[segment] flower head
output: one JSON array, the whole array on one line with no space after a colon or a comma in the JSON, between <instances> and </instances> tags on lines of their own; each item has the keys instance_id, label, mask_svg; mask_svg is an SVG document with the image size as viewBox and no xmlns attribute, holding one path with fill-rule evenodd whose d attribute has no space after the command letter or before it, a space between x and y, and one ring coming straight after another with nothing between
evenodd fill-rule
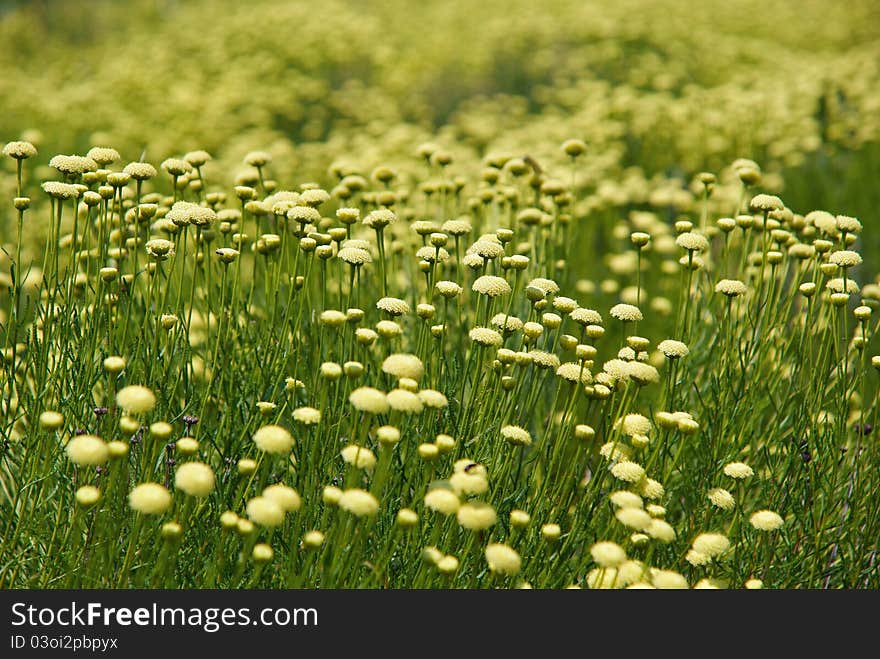
<instances>
[{"instance_id":1,"label":"flower head","mask_svg":"<svg viewBox=\"0 0 880 659\"><path fill-rule=\"evenodd\" d=\"M676 244L690 252L701 252L709 250L709 243L706 237L698 233L686 232L679 235L676 239Z\"/></svg>"},{"instance_id":2,"label":"flower head","mask_svg":"<svg viewBox=\"0 0 880 659\"><path fill-rule=\"evenodd\" d=\"M301 407L294 410L292 414L294 420L305 425L313 425L318 424L321 420L321 411L312 407Z\"/></svg>"},{"instance_id":3,"label":"flower head","mask_svg":"<svg viewBox=\"0 0 880 659\"><path fill-rule=\"evenodd\" d=\"M732 510L735 506L735 500L732 494L727 490L723 488L714 488L708 491L707 496L712 505L720 509L727 511Z\"/></svg>"},{"instance_id":4,"label":"flower head","mask_svg":"<svg viewBox=\"0 0 880 659\"><path fill-rule=\"evenodd\" d=\"M671 339L666 339L658 344L657 348L669 359L677 359L685 357L689 354L688 346L683 342Z\"/></svg>"},{"instance_id":5,"label":"flower head","mask_svg":"<svg viewBox=\"0 0 880 659\"><path fill-rule=\"evenodd\" d=\"M116 397L116 401L118 406L130 414L143 414L151 411L156 406L156 398L152 391L148 388L140 385L129 385L118 391Z\"/></svg>"},{"instance_id":6,"label":"flower head","mask_svg":"<svg viewBox=\"0 0 880 659\"><path fill-rule=\"evenodd\" d=\"M86 434L76 436L69 441L65 447L65 451L69 459L74 463L80 466L96 466L105 463L109 458L109 453L106 443L101 439L95 436Z\"/></svg>"},{"instance_id":7,"label":"flower head","mask_svg":"<svg viewBox=\"0 0 880 659\"><path fill-rule=\"evenodd\" d=\"M343 247L338 251L337 256L339 259L353 266L358 266L372 262L372 257L368 250L356 247Z\"/></svg>"},{"instance_id":8,"label":"flower head","mask_svg":"<svg viewBox=\"0 0 880 659\"><path fill-rule=\"evenodd\" d=\"M613 542L607 541L602 541L594 544L590 549L591 556L596 563L603 567L616 567L623 563L627 558L625 551L620 546Z\"/></svg>"},{"instance_id":9,"label":"flower head","mask_svg":"<svg viewBox=\"0 0 880 659\"><path fill-rule=\"evenodd\" d=\"M169 491L164 487L157 483L143 483L133 488L129 494L128 498L130 507L137 512L144 514L159 514L165 512L170 506L172 501L172 497Z\"/></svg>"},{"instance_id":10,"label":"flower head","mask_svg":"<svg viewBox=\"0 0 880 659\"><path fill-rule=\"evenodd\" d=\"M485 295L492 298L507 294L511 292L511 288L507 281L501 277L490 275L483 275L475 280L472 285L472 291Z\"/></svg>"},{"instance_id":11,"label":"flower head","mask_svg":"<svg viewBox=\"0 0 880 659\"><path fill-rule=\"evenodd\" d=\"M410 312L410 307L408 303L402 299L390 297L385 297L376 302L377 309L384 311L394 316L399 316Z\"/></svg>"},{"instance_id":12,"label":"flower head","mask_svg":"<svg viewBox=\"0 0 880 659\"><path fill-rule=\"evenodd\" d=\"M401 388L398 388L391 391L386 395L386 399L391 409L408 414L417 414L422 412L423 408L423 404L418 395L412 392Z\"/></svg>"},{"instance_id":13,"label":"flower head","mask_svg":"<svg viewBox=\"0 0 880 659\"><path fill-rule=\"evenodd\" d=\"M469 502L460 506L457 512L457 519L460 526L469 530L478 531L486 530L495 524L497 520L497 516L494 508L489 504L482 502Z\"/></svg>"},{"instance_id":14,"label":"flower head","mask_svg":"<svg viewBox=\"0 0 880 659\"><path fill-rule=\"evenodd\" d=\"M722 471L729 477L740 480L748 478L754 475L754 472L751 467L744 463L740 462L732 462L725 465Z\"/></svg>"},{"instance_id":15,"label":"flower head","mask_svg":"<svg viewBox=\"0 0 880 659\"><path fill-rule=\"evenodd\" d=\"M424 505L428 508L444 515L456 514L461 505L459 497L451 490L444 487L435 487L427 492L424 498Z\"/></svg>"},{"instance_id":16,"label":"flower head","mask_svg":"<svg viewBox=\"0 0 880 659\"><path fill-rule=\"evenodd\" d=\"M569 317L582 326L593 325L601 325L603 321L601 314L595 310L583 307L579 307L570 312Z\"/></svg>"},{"instance_id":17,"label":"flower head","mask_svg":"<svg viewBox=\"0 0 880 659\"><path fill-rule=\"evenodd\" d=\"M477 344L486 347L499 347L503 342L503 337L496 331L486 327L474 327L469 332L469 336L472 341Z\"/></svg>"},{"instance_id":18,"label":"flower head","mask_svg":"<svg viewBox=\"0 0 880 659\"><path fill-rule=\"evenodd\" d=\"M344 490L338 502L340 508L358 517L366 517L374 515L378 512L379 506L379 501L370 493L362 489L355 488Z\"/></svg>"},{"instance_id":19,"label":"flower head","mask_svg":"<svg viewBox=\"0 0 880 659\"><path fill-rule=\"evenodd\" d=\"M123 168L123 172L130 175L133 179L141 181L150 179L157 175L157 171L151 164L144 162L131 162Z\"/></svg>"},{"instance_id":20,"label":"flower head","mask_svg":"<svg viewBox=\"0 0 880 659\"><path fill-rule=\"evenodd\" d=\"M829 257L829 262L830 262L842 268L848 268L857 266L862 263L862 257L857 252L849 250L841 250L832 253Z\"/></svg>"},{"instance_id":21,"label":"flower head","mask_svg":"<svg viewBox=\"0 0 880 659\"><path fill-rule=\"evenodd\" d=\"M363 220L363 224L374 229L381 229L396 221L397 217L395 213L391 210L382 208L370 212Z\"/></svg>"},{"instance_id":22,"label":"flower head","mask_svg":"<svg viewBox=\"0 0 880 659\"><path fill-rule=\"evenodd\" d=\"M519 426L513 425L506 425L500 429L501 437L511 444L518 446L526 446L531 445L532 441L530 433L525 429Z\"/></svg>"},{"instance_id":23,"label":"flower head","mask_svg":"<svg viewBox=\"0 0 880 659\"><path fill-rule=\"evenodd\" d=\"M285 513L283 508L274 500L265 496L258 496L249 500L246 506L247 517L253 522L261 526L268 527L274 527L279 525L283 522Z\"/></svg>"},{"instance_id":24,"label":"flower head","mask_svg":"<svg viewBox=\"0 0 880 659\"><path fill-rule=\"evenodd\" d=\"M643 467L636 463L627 461L625 462L619 462L613 466L611 472L617 478L626 482L637 483L645 477L645 471Z\"/></svg>"},{"instance_id":25,"label":"flower head","mask_svg":"<svg viewBox=\"0 0 880 659\"><path fill-rule=\"evenodd\" d=\"M694 550L702 554L711 558L715 557L725 552L730 546L730 542L728 538L722 534L718 533L704 533L697 536L694 540L692 545Z\"/></svg>"},{"instance_id":26,"label":"flower head","mask_svg":"<svg viewBox=\"0 0 880 659\"><path fill-rule=\"evenodd\" d=\"M383 414L388 412L389 408L389 402L385 393L377 389L370 387L360 387L351 392L349 399L350 403L359 411L371 414Z\"/></svg>"},{"instance_id":27,"label":"flower head","mask_svg":"<svg viewBox=\"0 0 880 659\"><path fill-rule=\"evenodd\" d=\"M754 212L768 212L774 210L780 210L784 208L784 205L780 198L776 196L765 194L757 194L749 201L749 209Z\"/></svg>"},{"instance_id":28,"label":"flower head","mask_svg":"<svg viewBox=\"0 0 880 659\"><path fill-rule=\"evenodd\" d=\"M259 449L267 453L278 454L284 454L290 452L294 444L294 437L284 428L277 425L266 425L258 429L253 436L253 440Z\"/></svg>"},{"instance_id":29,"label":"flower head","mask_svg":"<svg viewBox=\"0 0 880 659\"><path fill-rule=\"evenodd\" d=\"M490 570L495 573L512 576L518 573L521 568L521 557L516 551L506 544L498 543L490 543L485 550L486 559Z\"/></svg>"},{"instance_id":30,"label":"flower head","mask_svg":"<svg viewBox=\"0 0 880 659\"><path fill-rule=\"evenodd\" d=\"M359 469L371 469L376 465L376 460L375 456L371 450L357 445L348 445L339 452L345 462Z\"/></svg>"},{"instance_id":31,"label":"flower head","mask_svg":"<svg viewBox=\"0 0 880 659\"><path fill-rule=\"evenodd\" d=\"M201 462L187 462L178 467L175 474L175 487L185 493L192 496L199 497L203 497L208 495L214 490L215 480L215 476L213 470L207 465Z\"/></svg>"},{"instance_id":32,"label":"flower head","mask_svg":"<svg viewBox=\"0 0 880 659\"><path fill-rule=\"evenodd\" d=\"M574 383L589 384L592 380L592 376L589 370L580 364L572 362L562 363L557 369L556 373L561 379Z\"/></svg>"},{"instance_id":33,"label":"flower head","mask_svg":"<svg viewBox=\"0 0 880 659\"><path fill-rule=\"evenodd\" d=\"M265 487L261 496L273 501L286 512L294 512L300 510L302 503L299 493L294 489L281 483L278 483Z\"/></svg>"},{"instance_id":34,"label":"flower head","mask_svg":"<svg viewBox=\"0 0 880 659\"><path fill-rule=\"evenodd\" d=\"M639 308L633 305L623 303L619 303L611 308L610 313L616 319L626 322L637 322L643 320L643 316Z\"/></svg>"},{"instance_id":35,"label":"flower head","mask_svg":"<svg viewBox=\"0 0 880 659\"><path fill-rule=\"evenodd\" d=\"M715 286L715 291L731 298L744 295L747 291L747 286L742 282L738 280L722 279Z\"/></svg>"},{"instance_id":36,"label":"flower head","mask_svg":"<svg viewBox=\"0 0 880 659\"><path fill-rule=\"evenodd\" d=\"M409 378L417 381L421 379L424 373L424 366L420 358L412 354L395 353L387 357L382 364L382 371L397 378Z\"/></svg>"},{"instance_id":37,"label":"flower head","mask_svg":"<svg viewBox=\"0 0 880 659\"><path fill-rule=\"evenodd\" d=\"M784 522L783 518L774 511L766 510L761 510L752 514L749 519L750 523L755 529L763 531L774 531L783 526Z\"/></svg>"},{"instance_id":38,"label":"flower head","mask_svg":"<svg viewBox=\"0 0 880 659\"><path fill-rule=\"evenodd\" d=\"M37 149L32 143L25 141L13 141L6 144L2 150L3 155L5 155L17 160L23 160L37 155Z\"/></svg>"}]
</instances>

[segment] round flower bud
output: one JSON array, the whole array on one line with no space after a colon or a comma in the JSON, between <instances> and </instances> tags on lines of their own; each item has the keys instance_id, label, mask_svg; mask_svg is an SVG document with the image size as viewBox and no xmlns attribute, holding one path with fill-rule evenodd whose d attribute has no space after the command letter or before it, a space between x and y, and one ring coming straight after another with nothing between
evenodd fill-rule
<instances>
[{"instance_id":1,"label":"round flower bud","mask_svg":"<svg viewBox=\"0 0 880 659\"><path fill-rule=\"evenodd\" d=\"M143 414L151 411L156 406L156 397L150 389L140 385L129 385L118 391L116 398L117 405L129 414Z\"/></svg>"},{"instance_id":2,"label":"round flower bud","mask_svg":"<svg viewBox=\"0 0 880 659\"><path fill-rule=\"evenodd\" d=\"M626 553L620 546L613 542L607 541L603 541L594 544L590 549L591 556L596 563L605 568L614 568L622 564L626 559Z\"/></svg>"},{"instance_id":3,"label":"round flower bud","mask_svg":"<svg viewBox=\"0 0 880 659\"><path fill-rule=\"evenodd\" d=\"M587 146L584 141L577 139L569 139L562 143L562 151L568 156L572 158L576 158L586 152Z\"/></svg>"},{"instance_id":4,"label":"round flower bud","mask_svg":"<svg viewBox=\"0 0 880 659\"><path fill-rule=\"evenodd\" d=\"M274 502L286 512L295 512L299 510L302 504L301 497L295 489L281 483L277 483L266 487L262 492L262 496Z\"/></svg>"},{"instance_id":5,"label":"round flower bud","mask_svg":"<svg viewBox=\"0 0 880 659\"><path fill-rule=\"evenodd\" d=\"M469 502L460 506L457 512L457 518L459 525L466 529L474 531L483 531L493 526L497 520L497 516L494 508L489 504L482 502Z\"/></svg>"},{"instance_id":6,"label":"round flower bud","mask_svg":"<svg viewBox=\"0 0 880 659\"><path fill-rule=\"evenodd\" d=\"M454 449L456 444L455 439L449 435L441 434L435 438L435 445L440 453L447 453Z\"/></svg>"},{"instance_id":7,"label":"round flower bud","mask_svg":"<svg viewBox=\"0 0 880 659\"><path fill-rule=\"evenodd\" d=\"M98 488L90 485L86 485L77 489L75 496L76 502L81 506L86 507L90 507L96 504L100 500L101 494Z\"/></svg>"},{"instance_id":8,"label":"round flower bud","mask_svg":"<svg viewBox=\"0 0 880 659\"><path fill-rule=\"evenodd\" d=\"M169 439L173 433L173 428L169 423L162 421L151 424L149 428L150 436L160 441L165 441Z\"/></svg>"},{"instance_id":9,"label":"round flower bud","mask_svg":"<svg viewBox=\"0 0 880 659\"><path fill-rule=\"evenodd\" d=\"M732 494L728 490L721 488L712 488L707 495L709 500L713 506L726 511L732 510L735 506L735 500Z\"/></svg>"},{"instance_id":10,"label":"round flower bud","mask_svg":"<svg viewBox=\"0 0 880 659\"><path fill-rule=\"evenodd\" d=\"M65 447L65 451L69 459L76 464L80 466L95 466L103 464L108 460L109 456L107 446L105 442L96 436L86 434L76 436L69 440Z\"/></svg>"},{"instance_id":11,"label":"round flower bud","mask_svg":"<svg viewBox=\"0 0 880 659\"><path fill-rule=\"evenodd\" d=\"M505 279L496 276L488 275L483 275L474 281L472 288L473 291L487 296L492 298L507 294L511 292L511 288Z\"/></svg>"},{"instance_id":12,"label":"round flower bud","mask_svg":"<svg viewBox=\"0 0 880 659\"><path fill-rule=\"evenodd\" d=\"M64 422L64 417L59 412L53 411L45 411L39 415L39 424L42 429L48 431L53 431L62 427Z\"/></svg>"},{"instance_id":13,"label":"round flower bud","mask_svg":"<svg viewBox=\"0 0 880 659\"><path fill-rule=\"evenodd\" d=\"M459 295L462 290L461 286L454 282L450 281L439 281L435 286L436 291L445 298L450 299Z\"/></svg>"},{"instance_id":14,"label":"round flower bud","mask_svg":"<svg viewBox=\"0 0 880 659\"><path fill-rule=\"evenodd\" d=\"M198 441L191 437L182 437L174 444L178 452L185 456L195 455L199 449L199 445Z\"/></svg>"},{"instance_id":15,"label":"round flower bud","mask_svg":"<svg viewBox=\"0 0 880 659\"><path fill-rule=\"evenodd\" d=\"M319 370L320 376L328 380L335 381L342 377L343 373L342 367L338 364L334 362L325 362L320 365Z\"/></svg>"},{"instance_id":16,"label":"round flower bud","mask_svg":"<svg viewBox=\"0 0 880 659\"><path fill-rule=\"evenodd\" d=\"M268 527L274 527L280 525L284 519L284 510L273 500L263 496L258 496L249 500L246 506L246 511L249 519L253 522L261 526Z\"/></svg>"},{"instance_id":17,"label":"round flower bud","mask_svg":"<svg viewBox=\"0 0 880 659\"><path fill-rule=\"evenodd\" d=\"M485 550L485 556L490 570L495 573L512 576L518 573L521 568L521 557L517 552L506 544L496 543L490 543Z\"/></svg>"},{"instance_id":18,"label":"round flower bud","mask_svg":"<svg viewBox=\"0 0 880 659\"><path fill-rule=\"evenodd\" d=\"M254 433L253 440L259 449L265 452L275 454L280 454L289 453L292 449L294 442L292 435L285 428L275 425L268 425L262 427Z\"/></svg>"},{"instance_id":19,"label":"round flower bud","mask_svg":"<svg viewBox=\"0 0 880 659\"><path fill-rule=\"evenodd\" d=\"M325 540L325 534L315 529L304 534L303 539L303 546L308 549L317 549L321 547Z\"/></svg>"},{"instance_id":20,"label":"round flower bud","mask_svg":"<svg viewBox=\"0 0 880 659\"><path fill-rule=\"evenodd\" d=\"M715 291L724 295L730 298L741 296L747 292L747 286L742 282L737 280L723 279L718 282L715 286Z\"/></svg>"},{"instance_id":21,"label":"round flower bud","mask_svg":"<svg viewBox=\"0 0 880 659\"><path fill-rule=\"evenodd\" d=\"M11 141L4 146L2 150L3 155L5 155L14 159L21 161L37 155L37 149L31 142L25 141Z\"/></svg>"},{"instance_id":22,"label":"round flower bud","mask_svg":"<svg viewBox=\"0 0 880 659\"><path fill-rule=\"evenodd\" d=\"M255 562L260 563L266 563L272 560L274 556L274 551L271 546L265 543L257 543L252 550L252 556Z\"/></svg>"},{"instance_id":23,"label":"round flower bud","mask_svg":"<svg viewBox=\"0 0 880 659\"><path fill-rule=\"evenodd\" d=\"M640 248L647 245L651 238L650 234L643 232L634 232L630 235L630 239L633 244L634 245Z\"/></svg>"},{"instance_id":24,"label":"round flower bud","mask_svg":"<svg viewBox=\"0 0 880 659\"><path fill-rule=\"evenodd\" d=\"M107 443L109 459L118 459L126 456L129 451L129 446L127 443L117 440Z\"/></svg>"},{"instance_id":25,"label":"round flower bud","mask_svg":"<svg viewBox=\"0 0 880 659\"><path fill-rule=\"evenodd\" d=\"M500 433L503 439L504 439L509 443L516 446L529 446L532 442L531 434L525 429L521 427L512 425L508 425L501 428Z\"/></svg>"},{"instance_id":26,"label":"round flower bud","mask_svg":"<svg viewBox=\"0 0 880 659\"><path fill-rule=\"evenodd\" d=\"M368 470L373 468L376 463L376 458L372 451L367 448L354 445L349 445L342 449L340 453L345 463L354 466L355 468Z\"/></svg>"},{"instance_id":27,"label":"round flower bud","mask_svg":"<svg viewBox=\"0 0 880 659\"><path fill-rule=\"evenodd\" d=\"M676 537L674 529L669 523L664 520L658 519L653 519L646 528L645 531L650 537L664 543L670 543L674 541Z\"/></svg>"},{"instance_id":28,"label":"round flower bud","mask_svg":"<svg viewBox=\"0 0 880 659\"><path fill-rule=\"evenodd\" d=\"M660 352L669 359L677 359L685 357L689 354L689 350L686 344L680 341L669 339L660 342L657 347Z\"/></svg>"},{"instance_id":29,"label":"round flower bud","mask_svg":"<svg viewBox=\"0 0 880 659\"><path fill-rule=\"evenodd\" d=\"M525 528L530 522L530 517L528 513L522 510L515 509L510 512L510 523L513 528Z\"/></svg>"},{"instance_id":30,"label":"round flower bud","mask_svg":"<svg viewBox=\"0 0 880 659\"><path fill-rule=\"evenodd\" d=\"M761 510L752 514L749 519L750 523L755 529L763 531L774 531L783 526L784 522L781 516L775 512L768 510Z\"/></svg>"},{"instance_id":31,"label":"round flower bud","mask_svg":"<svg viewBox=\"0 0 880 659\"><path fill-rule=\"evenodd\" d=\"M439 559L436 563L437 570L445 574L451 574L457 571L459 567L459 562L457 558L450 555L446 555Z\"/></svg>"},{"instance_id":32,"label":"round flower bud","mask_svg":"<svg viewBox=\"0 0 880 659\"><path fill-rule=\"evenodd\" d=\"M611 470L613 475L617 478L624 481L632 483L637 483L645 477L645 469L640 465L633 462L618 462Z\"/></svg>"},{"instance_id":33,"label":"round flower bud","mask_svg":"<svg viewBox=\"0 0 880 659\"><path fill-rule=\"evenodd\" d=\"M417 356L410 354L392 354L384 360L381 367L382 371L397 378L409 378L416 381L420 380L424 373L424 367L421 360Z\"/></svg>"},{"instance_id":34,"label":"round flower bud","mask_svg":"<svg viewBox=\"0 0 880 659\"><path fill-rule=\"evenodd\" d=\"M160 514L166 511L171 506L172 498L170 493L166 488L159 484L155 483L143 483L132 489L128 497L130 507L137 512L144 514Z\"/></svg>"},{"instance_id":35,"label":"round flower bud","mask_svg":"<svg viewBox=\"0 0 880 659\"><path fill-rule=\"evenodd\" d=\"M595 340L600 338L605 334L605 330L602 326L596 325L591 324L586 326L585 331L587 337Z\"/></svg>"},{"instance_id":36,"label":"round flower bud","mask_svg":"<svg viewBox=\"0 0 880 659\"><path fill-rule=\"evenodd\" d=\"M196 497L204 497L210 494L214 490L215 482L215 476L213 470L206 464L199 462L187 462L178 467L175 474L175 487L188 495Z\"/></svg>"},{"instance_id":37,"label":"round flower bud","mask_svg":"<svg viewBox=\"0 0 880 659\"><path fill-rule=\"evenodd\" d=\"M253 474L256 470L257 465L256 461L248 458L241 458L237 463L237 471L239 475L246 476Z\"/></svg>"},{"instance_id":38,"label":"round flower bud","mask_svg":"<svg viewBox=\"0 0 880 659\"><path fill-rule=\"evenodd\" d=\"M815 294L816 288L816 284L813 282L805 282L799 286L799 292L806 297L811 297Z\"/></svg>"},{"instance_id":39,"label":"round flower bud","mask_svg":"<svg viewBox=\"0 0 880 659\"><path fill-rule=\"evenodd\" d=\"M396 524L401 527L406 528L410 528L416 526L419 520L417 513L410 509L404 508L399 510L396 516Z\"/></svg>"},{"instance_id":40,"label":"round flower bud","mask_svg":"<svg viewBox=\"0 0 880 659\"><path fill-rule=\"evenodd\" d=\"M424 498L425 507L445 515L456 514L461 504L460 500L454 492L448 489L438 487L428 491Z\"/></svg>"},{"instance_id":41,"label":"round flower bud","mask_svg":"<svg viewBox=\"0 0 880 659\"><path fill-rule=\"evenodd\" d=\"M541 530L542 537L546 540L552 542L557 541L561 535L561 528L558 524L552 523L542 525Z\"/></svg>"},{"instance_id":42,"label":"round flower bud","mask_svg":"<svg viewBox=\"0 0 880 659\"><path fill-rule=\"evenodd\" d=\"M183 532L182 526L176 522L168 522L163 524L160 531L163 539L171 541L179 538Z\"/></svg>"},{"instance_id":43,"label":"round flower bud","mask_svg":"<svg viewBox=\"0 0 880 659\"><path fill-rule=\"evenodd\" d=\"M724 474L732 478L740 480L748 478L754 475L753 469L746 464L741 462L732 462L725 465L723 469Z\"/></svg>"},{"instance_id":44,"label":"round flower bud","mask_svg":"<svg viewBox=\"0 0 880 659\"><path fill-rule=\"evenodd\" d=\"M634 493L626 490L618 490L610 495L609 498L613 505L619 508L643 508L643 501L641 497Z\"/></svg>"},{"instance_id":45,"label":"round flower bud","mask_svg":"<svg viewBox=\"0 0 880 659\"><path fill-rule=\"evenodd\" d=\"M343 492L338 502L340 508L358 517L363 517L375 515L378 511L379 507L379 501L370 493L361 489L348 489Z\"/></svg>"},{"instance_id":46,"label":"round flower bud","mask_svg":"<svg viewBox=\"0 0 880 659\"><path fill-rule=\"evenodd\" d=\"M704 533L697 536L694 540L692 546L695 551L708 557L713 558L725 552L730 546L730 542L728 538L722 534L718 533Z\"/></svg>"},{"instance_id":47,"label":"round flower bud","mask_svg":"<svg viewBox=\"0 0 880 659\"><path fill-rule=\"evenodd\" d=\"M857 266L862 263L862 257L856 252L848 250L841 250L832 253L829 257L829 262L839 267L844 269Z\"/></svg>"},{"instance_id":48,"label":"round flower bud","mask_svg":"<svg viewBox=\"0 0 880 659\"><path fill-rule=\"evenodd\" d=\"M616 319L626 322L638 322L643 320L643 316L640 310L636 306L622 303L616 305L611 308L610 313Z\"/></svg>"},{"instance_id":49,"label":"round flower bud","mask_svg":"<svg viewBox=\"0 0 880 659\"><path fill-rule=\"evenodd\" d=\"M402 332L401 326L395 322L387 320L381 320L376 325L376 331L381 338L390 339L398 337Z\"/></svg>"},{"instance_id":50,"label":"round flower bud","mask_svg":"<svg viewBox=\"0 0 880 659\"><path fill-rule=\"evenodd\" d=\"M473 469L457 471L451 475L448 482L457 495L480 495L485 493L488 489L488 481L484 471L475 468Z\"/></svg>"}]
</instances>

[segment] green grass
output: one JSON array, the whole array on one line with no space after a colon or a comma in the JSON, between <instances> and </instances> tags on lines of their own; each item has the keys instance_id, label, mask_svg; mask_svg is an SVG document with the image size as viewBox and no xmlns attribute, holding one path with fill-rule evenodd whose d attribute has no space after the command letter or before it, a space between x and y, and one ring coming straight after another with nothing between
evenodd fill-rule
<instances>
[{"instance_id":1,"label":"green grass","mask_svg":"<svg viewBox=\"0 0 880 659\"><path fill-rule=\"evenodd\" d=\"M0 587L438 588L602 586L824 588L877 588L878 488L876 329L878 245L873 226L877 193L876 36L867 2L828 22L820 2L792 14L793 2L774 5L758 28L718 17L747 15L754 3L697 3L689 26L669 15L662 3L615 8L564 2L515 14L495 3L427 5L412 13L340 2L319 10L265 0L245 11L309 35L301 44L230 7L205 27L202 3L127 2L86 21L78 3L17 8L0 17L0 62L22 61L0 79L8 140L28 139L40 153L22 161L3 155L0 174L0 338L2 345L0 449ZM49 162L55 153L86 153L93 145L113 145L122 156L101 168L89 160ZM195 147L215 156L191 172L171 176L166 156L201 163ZM141 160L159 171L141 184L118 173ZM843 271L830 256L848 249L864 261ZM152 497L130 493L141 483L157 483L170 494ZM156 401L132 404L131 384L149 388ZM269 490L286 512L255 498L277 482L294 489ZM571 159L561 147L569 139L585 140L586 151ZM267 426L280 426L277 453L263 442ZM82 433L102 438L90 451L70 442ZM181 45L199 34L205 42L198 58ZM206 464L203 481L182 470L188 462ZM770 531L758 511L778 513L782 525ZM743 282L745 294L727 297L725 279ZM799 40L761 27L789 23Z\"/></svg>"}]
</instances>

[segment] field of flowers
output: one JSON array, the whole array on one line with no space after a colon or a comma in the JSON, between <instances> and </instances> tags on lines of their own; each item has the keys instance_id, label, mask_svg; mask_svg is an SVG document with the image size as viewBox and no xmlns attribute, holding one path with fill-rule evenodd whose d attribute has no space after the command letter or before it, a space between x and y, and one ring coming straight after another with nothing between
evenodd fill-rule
<instances>
[{"instance_id":1,"label":"field of flowers","mask_svg":"<svg viewBox=\"0 0 880 659\"><path fill-rule=\"evenodd\" d=\"M880 9L875 2L717 0L486 2L153 0L69 2L13 2L0 12L0 486L0 588L880 588L880 446L877 439L880 293Z\"/></svg>"}]
</instances>

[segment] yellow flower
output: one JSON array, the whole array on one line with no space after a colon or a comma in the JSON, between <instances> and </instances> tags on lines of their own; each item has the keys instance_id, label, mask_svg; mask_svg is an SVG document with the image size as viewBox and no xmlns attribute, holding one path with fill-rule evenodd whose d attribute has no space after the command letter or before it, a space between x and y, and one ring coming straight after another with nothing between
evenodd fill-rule
<instances>
[{"instance_id":1,"label":"yellow flower","mask_svg":"<svg viewBox=\"0 0 880 659\"><path fill-rule=\"evenodd\" d=\"M143 483L132 489L128 496L130 507L136 511L145 514L159 514L164 512L170 507L172 500L171 494L166 488L159 484L155 483Z\"/></svg>"},{"instance_id":2,"label":"yellow flower","mask_svg":"<svg viewBox=\"0 0 880 659\"><path fill-rule=\"evenodd\" d=\"M76 464L80 466L94 466L104 464L109 458L109 454L107 445L104 441L97 437L92 435L80 435L71 439L66 445L65 450L69 459Z\"/></svg>"},{"instance_id":3,"label":"yellow flower","mask_svg":"<svg viewBox=\"0 0 880 659\"><path fill-rule=\"evenodd\" d=\"M176 471L175 478L175 484L176 488L192 496L201 497L207 496L213 491L215 483L215 475L211 468L206 464L199 462L188 462L179 466Z\"/></svg>"},{"instance_id":4,"label":"yellow flower","mask_svg":"<svg viewBox=\"0 0 880 659\"><path fill-rule=\"evenodd\" d=\"M506 544L496 543L490 543L485 550L486 559L490 570L495 573L511 576L517 574L521 568L521 557L516 551Z\"/></svg>"}]
</instances>

